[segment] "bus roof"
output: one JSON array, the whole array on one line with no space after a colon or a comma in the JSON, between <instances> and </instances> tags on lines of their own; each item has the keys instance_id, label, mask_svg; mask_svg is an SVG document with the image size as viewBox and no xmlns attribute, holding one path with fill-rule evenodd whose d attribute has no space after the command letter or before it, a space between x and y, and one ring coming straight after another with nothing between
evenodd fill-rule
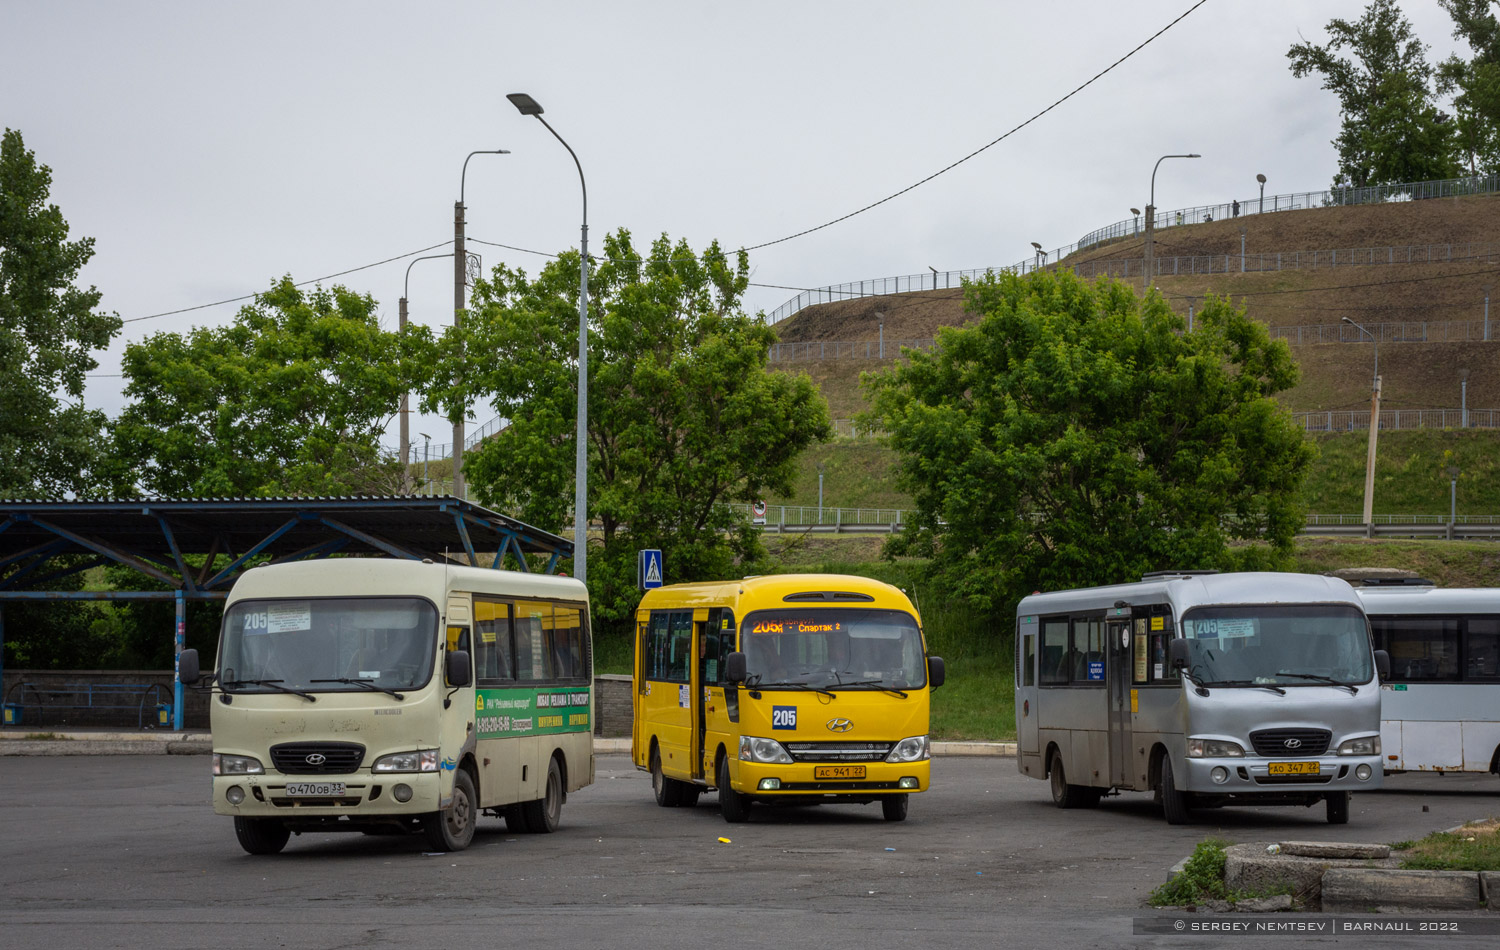
<instances>
[{"instance_id":1,"label":"bus roof","mask_svg":"<svg viewBox=\"0 0 1500 950\"><path fill-rule=\"evenodd\" d=\"M334 558L255 567L238 577L229 595L229 601L251 598L346 596L355 592L381 596L400 595L425 596L441 604L448 590L454 589L519 597L576 600L587 600L587 590L577 578L391 558Z\"/></svg>"},{"instance_id":2,"label":"bus roof","mask_svg":"<svg viewBox=\"0 0 1500 950\"><path fill-rule=\"evenodd\" d=\"M837 574L782 574L756 576L735 580L688 583L665 586L645 592L639 610L660 609L670 606L695 607L732 606L738 614L751 610L795 606L831 606L856 607L868 604L917 612L906 594L896 587L867 577ZM836 595L828 599L799 599L789 602L785 599L790 595L823 593ZM865 595L855 599L839 599L836 594Z\"/></svg>"},{"instance_id":3,"label":"bus roof","mask_svg":"<svg viewBox=\"0 0 1500 950\"><path fill-rule=\"evenodd\" d=\"M1239 604L1342 603L1359 607L1360 602L1351 586L1342 579L1321 575L1267 572L1184 575L1154 578L1132 583L1034 594L1022 599L1017 608L1017 616L1106 608L1122 604L1132 606L1169 602L1178 614L1197 606Z\"/></svg>"},{"instance_id":4,"label":"bus roof","mask_svg":"<svg viewBox=\"0 0 1500 950\"><path fill-rule=\"evenodd\" d=\"M1368 615L1403 614L1488 613L1500 612L1500 588L1468 588L1364 587L1356 590Z\"/></svg>"}]
</instances>

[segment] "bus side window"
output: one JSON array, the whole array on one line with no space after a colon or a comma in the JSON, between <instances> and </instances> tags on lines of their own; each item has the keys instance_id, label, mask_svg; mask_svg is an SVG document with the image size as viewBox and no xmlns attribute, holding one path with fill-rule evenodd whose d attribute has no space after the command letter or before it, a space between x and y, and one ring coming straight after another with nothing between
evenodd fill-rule
<instances>
[{"instance_id":1,"label":"bus side window","mask_svg":"<svg viewBox=\"0 0 1500 950\"><path fill-rule=\"evenodd\" d=\"M477 681L484 683L501 683L514 681L512 640L509 604L476 596L474 604L476 639L475 664Z\"/></svg>"},{"instance_id":2,"label":"bus side window","mask_svg":"<svg viewBox=\"0 0 1500 950\"><path fill-rule=\"evenodd\" d=\"M1469 617L1466 621L1465 653L1466 657L1466 680L1491 680L1500 679L1500 617Z\"/></svg>"},{"instance_id":3,"label":"bus side window","mask_svg":"<svg viewBox=\"0 0 1500 950\"><path fill-rule=\"evenodd\" d=\"M1042 643L1040 684L1045 685L1066 685L1069 679L1069 669L1071 662L1069 654L1069 623L1067 618L1055 618L1042 621Z\"/></svg>"},{"instance_id":4,"label":"bus side window","mask_svg":"<svg viewBox=\"0 0 1500 950\"><path fill-rule=\"evenodd\" d=\"M1033 631L1022 636L1022 653L1020 663L1020 684L1024 687L1035 686L1036 635Z\"/></svg>"},{"instance_id":5,"label":"bus side window","mask_svg":"<svg viewBox=\"0 0 1500 950\"><path fill-rule=\"evenodd\" d=\"M554 619L550 646L554 661L554 669L558 678L571 681L587 682L589 661L586 642L584 637L580 609L554 605L553 615Z\"/></svg>"}]
</instances>

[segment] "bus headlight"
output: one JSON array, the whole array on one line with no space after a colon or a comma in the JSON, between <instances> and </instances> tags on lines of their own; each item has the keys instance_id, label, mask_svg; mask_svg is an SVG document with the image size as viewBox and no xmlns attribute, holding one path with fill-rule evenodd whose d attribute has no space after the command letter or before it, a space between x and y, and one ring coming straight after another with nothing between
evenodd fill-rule
<instances>
[{"instance_id":1,"label":"bus headlight","mask_svg":"<svg viewBox=\"0 0 1500 950\"><path fill-rule=\"evenodd\" d=\"M926 760L930 758L930 747L928 735L903 738L886 757L885 761L889 763L902 763Z\"/></svg>"},{"instance_id":2,"label":"bus headlight","mask_svg":"<svg viewBox=\"0 0 1500 950\"><path fill-rule=\"evenodd\" d=\"M264 769L261 762L254 757L214 753L212 757L212 769L214 775L235 775L264 774Z\"/></svg>"},{"instance_id":3,"label":"bus headlight","mask_svg":"<svg viewBox=\"0 0 1500 950\"><path fill-rule=\"evenodd\" d=\"M740 737L738 758L743 761L777 764L790 764L794 761L781 743L773 739L745 736Z\"/></svg>"},{"instance_id":4,"label":"bus headlight","mask_svg":"<svg viewBox=\"0 0 1500 950\"><path fill-rule=\"evenodd\" d=\"M438 770L438 750L425 750L390 754L378 758L371 767L372 772L381 773L412 772L434 772Z\"/></svg>"},{"instance_id":5,"label":"bus headlight","mask_svg":"<svg viewBox=\"0 0 1500 950\"><path fill-rule=\"evenodd\" d=\"M1352 756L1357 755L1361 756L1378 755L1381 751L1380 736L1366 736L1346 740L1340 744L1336 753L1341 756Z\"/></svg>"},{"instance_id":6,"label":"bus headlight","mask_svg":"<svg viewBox=\"0 0 1500 950\"><path fill-rule=\"evenodd\" d=\"M1190 738L1186 740L1186 755L1191 758L1244 757L1244 748L1237 743L1229 740Z\"/></svg>"}]
</instances>

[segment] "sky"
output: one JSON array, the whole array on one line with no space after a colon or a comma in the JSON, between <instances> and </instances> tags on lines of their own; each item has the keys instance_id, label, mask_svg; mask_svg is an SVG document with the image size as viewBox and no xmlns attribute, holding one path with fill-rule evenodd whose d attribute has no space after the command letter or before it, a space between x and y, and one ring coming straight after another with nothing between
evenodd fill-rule
<instances>
[{"instance_id":1,"label":"sky","mask_svg":"<svg viewBox=\"0 0 1500 950\"><path fill-rule=\"evenodd\" d=\"M304 282L449 242L465 159L473 150L510 150L469 160L463 183L468 237L551 254L578 244L582 211L577 167L538 120L520 115L504 96L527 91L577 155L587 181L590 251L612 230L628 228L642 249L663 232L701 249L716 239L727 249L766 244L847 215L932 175L1038 114L1192 8L1198 0L835 2L428 2L109 2L0 0L0 126L16 129L53 176L52 196L77 236L94 237L96 253L79 280L102 291L101 308L129 321L90 379L85 402L114 416L126 404L119 364L125 346L156 334L231 323L240 303L152 316L263 291L284 274ZM752 252L748 311L772 310L803 288L895 275L1006 266L1125 218L1148 201L1152 168L1162 154L1196 152L1203 158L1163 163L1154 184L1161 210L1253 198L1265 173L1268 195L1325 189L1336 170L1337 101L1316 79L1292 77L1286 49L1304 39L1323 43L1329 18L1358 19L1365 0L1208 0L1132 57L1018 132L920 187L838 224ZM452 263L404 258L329 280L377 298L384 324L394 328L403 291L413 320L438 327L452 322ZM1433 0L1402 2L1434 62L1456 49L1448 18ZM487 270L501 262L536 273L547 257L472 243ZM446 422L417 416L411 429L448 442ZM495 416L488 406L473 407L476 425Z\"/></svg>"}]
</instances>

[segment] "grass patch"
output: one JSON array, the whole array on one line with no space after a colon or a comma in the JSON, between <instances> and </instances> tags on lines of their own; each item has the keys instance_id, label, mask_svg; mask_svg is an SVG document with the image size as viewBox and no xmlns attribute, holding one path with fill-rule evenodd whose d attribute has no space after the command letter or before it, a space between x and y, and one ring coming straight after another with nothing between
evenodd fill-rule
<instances>
[{"instance_id":1,"label":"grass patch","mask_svg":"<svg viewBox=\"0 0 1500 950\"><path fill-rule=\"evenodd\" d=\"M1153 891L1147 901L1154 906L1181 906L1195 904L1208 899L1231 900L1239 896L1229 891L1225 883L1226 849L1231 843L1222 839L1211 838L1200 841L1182 869Z\"/></svg>"},{"instance_id":2,"label":"grass patch","mask_svg":"<svg viewBox=\"0 0 1500 950\"><path fill-rule=\"evenodd\" d=\"M49 732L41 733L29 733L24 736L24 739L38 741L69 741L73 737Z\"/></svg>"},{"instance_id":3,"label":"grass patch","mask_svg":"<svg viewBox=\"0 0 1500 950\"><path fill-rule=\"evenodd\" d=\"M1500 819L1492 819L1468 823L1455 832L1437 832L1415 842L1401 842L1391 847L1407 852L1400 865L1403 869L1418 869L1472 871L1500 871Z\"/></svg>"}]
</instances>

